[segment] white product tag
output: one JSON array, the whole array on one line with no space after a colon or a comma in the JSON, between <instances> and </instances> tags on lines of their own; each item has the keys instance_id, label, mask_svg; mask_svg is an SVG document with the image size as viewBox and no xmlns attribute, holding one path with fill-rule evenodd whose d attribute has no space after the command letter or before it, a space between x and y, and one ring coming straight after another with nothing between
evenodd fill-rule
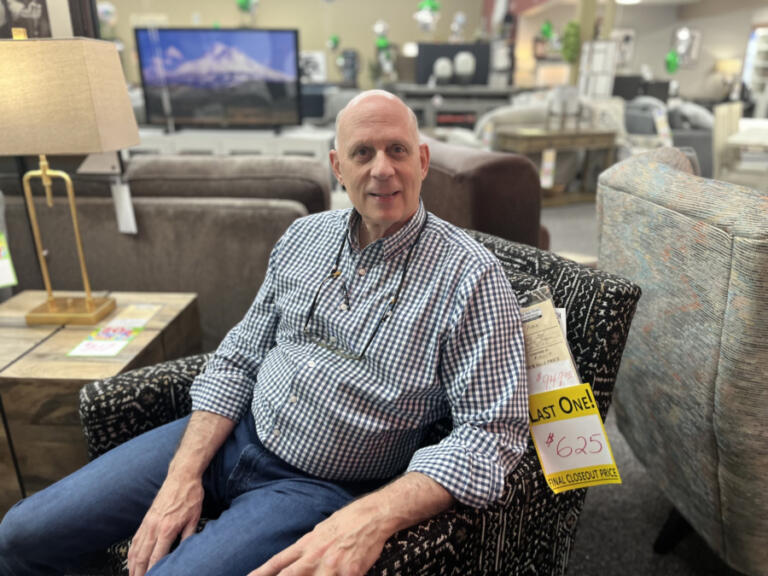
<instances>
[{"instance_id":1,"label":"white product tag","mask_svg":"<svg viewBox=\"0 0 768 576\"><path fill-rule=\"evenodd\" d=\"M120 181L116 181L111 184L111 190L116 212L116 217L119 231L128 234L137 234L137 227L131 197L129 185Z\"/></svg>"},{"instance_id":2,"label":"white product tag","mask_svg":"<svg viewBox=\"0 0 768 576\"><path fill-rule=\"evenodd\" d=\"M660 108L655 108L653 111L654 121L657 133L660 137L664 146L672 146L673 142L666 111Z\"/></svg>"},{"instance_id":3,"label":"white product tag","mask_svg":"<svg viewBox=\"0 0 768 576\"><path fill-rule=\"evenodd\" d=\"M580 384L580 378L572 359L561 325L557 320L557 314L551 300L547 300L525 307L522 311L523 328L526 346L526 364L528 379L529 395Z\"/></svg>"},{"instance_id":4,"label":"white product tag","mask_svg":"<svg viewBox=\"0 0 768 576\"><path fill-rule=\"evenodd\" d=\"M554 180L556 157L556 150L551 148L543 150L540 173L540 183L542 188L552 188L554 184Z\"/></svg>"},{"instance_id":5,"label":"white product tag","mask_svg":"<svg viewBox=\"0 0 768 576\"><path fill-rule=\"evenodd\" d=\"M13 264L5 235L4 233L0 232L0 288L16 286L18 283Z\"/></svg>"}]
</instances>

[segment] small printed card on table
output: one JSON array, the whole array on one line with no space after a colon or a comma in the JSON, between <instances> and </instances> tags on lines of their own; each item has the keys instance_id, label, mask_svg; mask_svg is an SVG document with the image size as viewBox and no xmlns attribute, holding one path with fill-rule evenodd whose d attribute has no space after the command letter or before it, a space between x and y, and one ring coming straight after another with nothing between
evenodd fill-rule
<instances>
[{"instance_id":1,"label":"small printed card on table","mask_svg":"<svg viewBox=\"0 0 768 576\"><path fill-rule=\"evenodd\" d=\"M18 283L15 271L8 246L6 238L4 233L0 232L0 288L8 287L17 285Z\"/></svg>"},{"instance_id":2,"label":"small printed card on table","mask_svg":"<svg viewBox=\"0 0 768 576\"><path fill-rule=\"evenodd\" d=\"M99 330L92 332L70 352L67 356L115 356L120 353L125 346L139 334L150 319L162 307L158 305L143 305L139 304L128 306L119 312L117 316Z\"/></svg>"},{"instance_id":3,"label":"small printed card on table","mask_svg":"<svg viewBox=\"0 0 768 576\"><path fill-rule=\"evenodd\" d=\"M564 324L564 312L554 308L550 297L545 297L522 309L523 328L526 347L526 362L529 390L529 410L531 434L548 485L555 493L595 485L621 482L604 427L590 385L581 383L567 343Z\"/></svg>"}]
</instances>

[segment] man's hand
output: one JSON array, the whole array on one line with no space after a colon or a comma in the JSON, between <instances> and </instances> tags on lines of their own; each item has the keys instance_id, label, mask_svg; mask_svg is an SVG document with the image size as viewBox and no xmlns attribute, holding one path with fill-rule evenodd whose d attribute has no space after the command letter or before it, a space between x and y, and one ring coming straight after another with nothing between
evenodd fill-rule
<instances>
[{"instance_id":1,"label":"man's hand","mask_svg":"<svg viewBox=\"0 0 768 576\"><path fill-rule=\"evenodd\" d=\"M362 576L377 560L389 535L382 527L381 511L377 510L363 500L358 500L333 514L294 544L273 557L258 569L248 576L307 575Z\"/></svg>"},{"instance_id":2,"label":"man's hand","mask_svg":"<svg viewBox=\"0 0 768 576\"><path fill-rule=\"evenodd\" d=\"M201 514L204 495L202 480L203 473L215 454L233 430L235 423L224 416L204 411L195 411L191 416L176 453L170 464L167 476L134 537L128 553L129 576L142 576L169 551L177 536L181 535L182 540L194 534Z\"/></svg>"},{"instance_id":3,"label":"man's hand","mask_svg":"<svg viewBox=\"0 0 768 576\"><path fill-rule=\"evenodd\" d=\"M134 537L128 553L128 566L130 576L143 576L156 563L169 552L171 546L180 533L182 541L194 533L201 514L204 492L200 478L184 478L168 477L162 486Z\"/></svg>"},{"instance_id":4,"label":"man's hand","mask_svg":"<svg viewBox=\"0 0 768 576\"><path fill-rule=\"evenodd\" d=\"M355 501L335 513L294 544L273 557L248 576L363 576L379 557L386 541L395 532L438 514L452 505L453 497L440 485L430 478L417 472L410 472L381 489Z\"/></svg>"}]
</instances>

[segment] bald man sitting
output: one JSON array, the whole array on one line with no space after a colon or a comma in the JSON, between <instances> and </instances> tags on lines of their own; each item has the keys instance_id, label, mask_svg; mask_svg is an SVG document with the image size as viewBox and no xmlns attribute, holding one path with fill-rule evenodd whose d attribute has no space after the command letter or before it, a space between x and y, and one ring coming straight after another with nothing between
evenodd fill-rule
<instances>
[{"instance_id":1,"label":"bald man sitting","mask_svg":"<svg viewBox=\"0 0 768 576\"><path fill-rule=\"evenodd\" d=\"M523 339L518 305L499 264L492 255L457 228L425 211L419 195L429 164L429 147L420 142L416 117L404 103L385 91L368 91L355 97L337 117L336 149L329 154L333 170L355 208L316 214L295 221L274 247L263 284L245 318L231 330L192 387L192 416L149 432L114 449L67 478L15 505L0 525L0 575L57 574L76 569L91 554L132 535L128 559L130 575L362 575L375 563L387 539L394 533L443 511L456 501L482 508L501 497L505 476L515 467L526 447L528 423ZM421 446L427 428L446 415L453 419L453 431L437 445ZM213 517L198 534L195 529L203 511Z\"/></svg>"}]
</instances>

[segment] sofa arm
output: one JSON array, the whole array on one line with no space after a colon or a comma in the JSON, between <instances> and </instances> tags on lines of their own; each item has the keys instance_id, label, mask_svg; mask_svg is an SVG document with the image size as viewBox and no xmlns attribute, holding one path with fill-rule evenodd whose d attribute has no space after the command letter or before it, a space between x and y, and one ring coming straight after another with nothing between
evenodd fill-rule
<instances>
[{"instance_id":1,"label":"sofa arm","mask_svg":"<svg viewBox=\"0 0 768 576\"><path fill-rule=\"evenodd\" d=\"M89 457L93 459L126 441L144 432L187 415L191 408L189 388L196 375L201 372L209 358L210 354L201 354L138 369L85 385L80 392L79 413L87 443Z\"/></svg>"}]
</instances>

